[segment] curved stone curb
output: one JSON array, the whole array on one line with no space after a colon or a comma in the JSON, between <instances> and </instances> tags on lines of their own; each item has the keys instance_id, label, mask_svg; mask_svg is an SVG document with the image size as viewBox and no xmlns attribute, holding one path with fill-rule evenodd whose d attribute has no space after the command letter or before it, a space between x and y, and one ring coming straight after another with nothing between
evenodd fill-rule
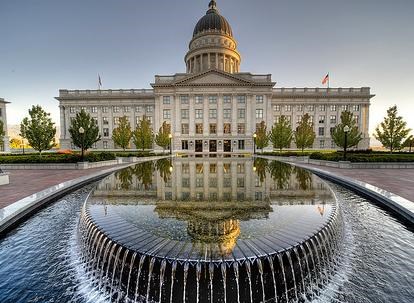
<instances>
[{"instance_id":1,"label":"curved stone curb","mask_svg":"<svg viewBox=\"0 0 414 303\"><path fill-rule=\"evenodd\" d=\"M407 220L412 224L414 224L414 202L375 186L368 183L347 177L339 176L330 172L317 168L310 167L306 165L295 163L288 161L283 161L280 159L275 159L271 157L265 157L259 156L271 160L275 160L291 164L292 165L306 169L320 177L341 185L346 187L358 193L368 197L376 201L385 207Z\"/></svg>"},{"instance_id":2,"label":"curved stone curb","mask_svg":"<svg viewBox=\"0 0 414 303\"><path fill-rule=\"evenodd\" d=\"M0 209L0 238L9 230L14 226L27 218L40 208L72 191L73 191L87 184L98 180L112 173L127 167L132 166L140 162L156 160L167 157L165 156L158 156L156 157L151 157L139 158L137 162L121 165L113 168L107 169L85 176L80 177L72 180L66 181L48 188L18 201L4 208Z\"/></svg>"}]
</instances>

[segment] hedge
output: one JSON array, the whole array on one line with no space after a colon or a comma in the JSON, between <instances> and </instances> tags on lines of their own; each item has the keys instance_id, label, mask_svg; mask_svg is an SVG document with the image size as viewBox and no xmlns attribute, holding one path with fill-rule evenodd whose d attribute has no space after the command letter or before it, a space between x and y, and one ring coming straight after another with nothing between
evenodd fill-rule
<instances>
[{"instance_id":1,"label":"hedge","mask_svg":"<svg viewBox=\"0 0 414 303\"><path fill-rule=\"evenodd\" d=\"M33 163L76 163L81 161L81 156L78 154L61 154L51 153L40 155L36 154L24 155L16 155L0 156L0 164L10 164ZM115 160L116 158L115 154L107 152L102 152L100 153L89 153L84 156L84 161L93 162L98 162L102 161Z\"/></svg>"},{"instance_id":2,"label":"hedge","mask_svg":"<svg viewBox=\"0 0 414 303\"><path fill-rule=\"evenodd\" d=\"M347 161L356 163L373 162L381 162L385 163L390 162L414 162L414 154L401 153L395 154L373 153L351 153L347 155ZM339 161L343 161L344 157L343 158L343 153L337 152L333 153L326 154L322 153L313 153L310 155L310 159L318 160L333 161L337 162Z\"/></svg>"}]
</instances>

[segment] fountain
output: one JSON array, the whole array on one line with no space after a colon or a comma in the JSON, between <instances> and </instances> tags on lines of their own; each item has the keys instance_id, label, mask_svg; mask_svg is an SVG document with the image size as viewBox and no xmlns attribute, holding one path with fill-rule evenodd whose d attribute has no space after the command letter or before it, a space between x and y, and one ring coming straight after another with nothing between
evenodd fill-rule
<instances>
[{"instance_id":1,"label":"fountain","mask_svg":"<svg viewBox=\"0 0 414 303\"><path fill-rule=\"evenodd\" d=\"M268 162L262 159L193 159L162 160L140 164L103 179L83 205L79 227L79 238L84 264L98 288L116 302L274 302L302 301L305 297L312 298L321 286L328 282L335 269L335 258L342 235L341 215L334 195L323 181L307 172L279 162Z\"/></svg>"}]
</instances>

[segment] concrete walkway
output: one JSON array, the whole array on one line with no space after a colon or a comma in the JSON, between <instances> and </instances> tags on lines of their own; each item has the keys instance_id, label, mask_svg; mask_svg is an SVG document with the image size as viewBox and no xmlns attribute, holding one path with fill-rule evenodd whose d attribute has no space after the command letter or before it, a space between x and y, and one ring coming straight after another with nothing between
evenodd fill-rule
<instances>
[{"instance_id":1,"label":"concrete walkway","mask_svg":"<svg viewBox=\"0 0 414 303\"><path fill-rule=\"evenodd\" d=\"M340 176L344 176L368 183L377 187L393 193L414 202L414 169L345 169L333 168L322 166L312 165L301 163L301 165L316 168L330 172Z\"/></svg>"},{"instance_id":2,"label":"concrete walkway","mask_svg":"<svg viewBox=\"0 0 414 303\"><path fill-rule=\"evenodd\" d=\"M52 186L80 177L92 174L99 171L108 169L115 166L109 166L100 168L81 170L9 170L10 184L0 186L0 208L3 208L21 199L31 195Z\"/></svg>"}]
</instances>

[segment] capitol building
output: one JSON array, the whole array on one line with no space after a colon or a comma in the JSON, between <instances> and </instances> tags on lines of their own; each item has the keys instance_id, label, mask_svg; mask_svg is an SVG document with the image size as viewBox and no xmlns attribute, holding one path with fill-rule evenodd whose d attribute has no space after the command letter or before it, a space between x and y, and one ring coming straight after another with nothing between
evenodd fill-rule
<instances>
[{"instance_id":1,"label":"capitol building","mask_svg":"<svg viewBox=\"0 0 414 303\"><path fill-rule=\"evenodd\" d=\"M140 120L146 117L152 124L156 134L165 120L171 127L173 151L177 153L249 153L253 151L253 138L257 125L264 121L269 131L274 123L284 114L291 122L293 130L307 112L313 120L316 136L313 149L337 149L330 136L331 131L340 121L341 111L349 110L354 114L363 138L357 148L362 149L369 149L369 112L370 100L373 96L368 87L354 88L284 88L278 87L270 74L253 74L241 71L242 57L237 48L237 43L229 23L220 13L215 0L209 2L207 13L196 23L188 51L184 57L186 72L172 75L156 75L151 89L60 90L58 99L60 106L61 148L74 148L68 131L71 121L81 109L86 110L98 123L102 137L93 149L117 149L111 138L113 129L117 127L120 117L127 116L133 130ZM155 145L156 150L163 149ZM272 150L271 143L267 149ZM293 142L291 148L296 148Z\"/></svg>"}]
</instances>

